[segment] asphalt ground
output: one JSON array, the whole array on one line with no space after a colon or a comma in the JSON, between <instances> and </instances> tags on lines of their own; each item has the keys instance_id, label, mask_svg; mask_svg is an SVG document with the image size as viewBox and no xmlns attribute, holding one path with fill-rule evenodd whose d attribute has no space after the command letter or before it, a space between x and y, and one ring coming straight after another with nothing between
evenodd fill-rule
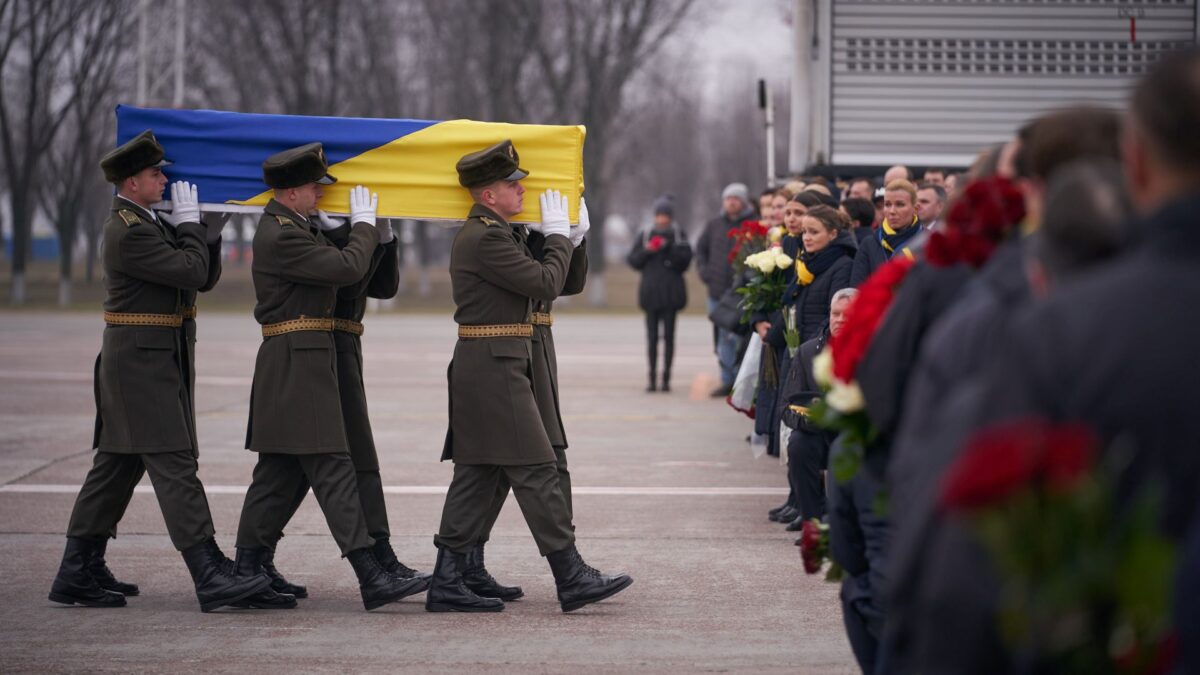
<instances>
[{"instance_id":1,"label":"asphalt ground","mask_svg":"<svg viewBox=\"0 0 1200 675\"><path fill-rule=\"evenodd\" d=\"M75 495L92 459L92 368L103 331L99 313L75 314L0 312L0 640L3 671L223 671L272 668L295 672L733 672L842 673L856 670L843 632L836 586L803 572L792 536L764 517L786 494L784 470L773 458L754 459L745 440L751 422L705 394L716 381L710 326L701 316L680 317L673 393L645 393L644 331L641 316L567 315L556 316L555 330L580 550L589 563L605 571L627 571L635 585L608 601L565 615L559 609L549 568L539 556L513 499L507 504L488 548L488 567L502 582L524 586L526 597L494 615L426 614L420 595L369 613L362 609L352 569L339 555L314 499L307 499L278 547L277 564L291 580L308 585L310 597L292 611L199 611L186 569L168 539L148 478L139 488L107 556L116 576L142 586L127 608L104 610L57 606L46 597L63 550L63 534ZM367 316L365 345L366 383L396 550L405 563L428 571L436 555L432 542L452 466L437 462L446 426L445 370L454 342L454 325L448 314ZM243 446L258 327L247 313L205 313L201 310L197 351L197 403L201 477L207 488L220 544L231 554L242 498L255 458Z\"/></svg>"}]
</instances>

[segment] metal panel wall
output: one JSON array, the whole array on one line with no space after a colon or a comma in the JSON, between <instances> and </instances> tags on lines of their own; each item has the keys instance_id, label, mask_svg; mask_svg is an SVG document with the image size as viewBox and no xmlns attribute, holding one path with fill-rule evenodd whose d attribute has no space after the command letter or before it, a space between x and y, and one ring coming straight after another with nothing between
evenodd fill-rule
<instances>
[{"instance_id":1,"label":"metal panel wall","mask_svg":"<svg viewBox=\"0 0 1200 675\"><path fill-rule=\"evenodd\" d=\"M1041 111L1081 102L1121 107L1133 82L1164 53L1195 44L1197 0L834 0L831 19L831 88L830 155L834 164L881 165L896 163L960 166L968 164L980 149L1010 137L1021 124Z\"/></svg>"}]
</instances>

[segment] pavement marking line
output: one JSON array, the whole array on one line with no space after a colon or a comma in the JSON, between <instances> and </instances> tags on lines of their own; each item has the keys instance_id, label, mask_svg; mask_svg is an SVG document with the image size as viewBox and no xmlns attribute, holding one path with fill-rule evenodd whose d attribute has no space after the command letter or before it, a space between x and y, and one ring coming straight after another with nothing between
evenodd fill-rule
<instances>
[{"instance_id":1,"label":"pavement marking line","mask_svg":"<svg viewBox=\"0 0 1200 675\"><path fill-rule=\"evenodd\" d=\"M758 487L580 487L572 488L572 493L576 495L620 496L767 496L788 495L788 488ZM0 493L31 494L74 494L78 492L80 485L56 484L10 484L0 486ZM383 487L386 494L403 495L445 495L448 486L426 486L392 485ZM246 486L224 485L205 485L205 491L209 494L232 495L245 495ZM136 493L153 494L153 487L149 485L140 485L135 488Z\"/></svg>"}]
</instances>

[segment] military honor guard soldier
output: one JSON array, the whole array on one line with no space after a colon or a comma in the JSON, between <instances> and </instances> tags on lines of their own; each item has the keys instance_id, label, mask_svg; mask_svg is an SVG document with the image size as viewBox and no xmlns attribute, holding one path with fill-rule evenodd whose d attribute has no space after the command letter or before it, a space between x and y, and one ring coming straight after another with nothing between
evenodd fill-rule
<instances>
[{"instance_id":1,"label":"military honor guard soldier","mask_svg":"<svg viewBox=\"0 0 1200 675\"><path fill-rule=\"evenodd\" d=\"M196 292L212 289L219 276L219 226L212 234L201 224L197 189L183 181L172 185L172 218L160 218L150 207L161 200L166 183L164 151L149 129L106 155L100 163L106 179L118 190L103 231L103 262L106 291L102 347L95 366L96 427L93 443L95 459L77 497L68 527L65 553L48 598L59 603L109 607L126 605L125 595L138 595L138 586L117 581L104 563L105 550L143 474L149 473L171 540L189 568L201 608L205 612L258 596L265 602L287 602L270 591L265 574L229 574L229 562L219 549L205 491L197 475L198 449L193 401Z\"/></svg>"},{"instance_id":2,"label":"military honor guard soldier","mask_svg":"<svg viewBox=\"0 0 1200 675\"><path fill-rule=\"evenodd\" d=\"M450 421L442 458L454 460L454 475L446 497L439 533L434 539L439 551L425 606L428 611L502 611L503 600L479 596L464 583L468 555L477 548L503 480L511 487L540 551L551 567L563 612L613 596L633 582L628 576L607 577L585 563L577 551L567 503L560 487L555 454L536 399L532 377L532 303L552 301L562 293L573 253L566 199L551 190L541 196L542 221L530 227L545 236L543 260L534 259L525 243L524 227L506 222L522 211L524 188L520 182L527 175L510 140L465 156L457 163L460 184L469 190L475 203L452 245L450 267L458 337L449 371Z\"/></svg>"},{"instance_id":3,"label":"military honor guard soldier","mask_svg":"<svg viewBox=\"0 0 1200 675\"><path fill-rule=\"evenodd\" d=\"M309 218L322 195L322 186L334 183L320 143L312 143L270 156L263 164L264 183L275 191L258 224L253 243L252 275L257 299L254 316L262 326L263 339L255 364L246 447L259 455L243 507L237 539L237 570L253 572L264 570L295 504L311 486L336 541L357 575L364 606L369 610L424 590L429 581L419 576L402 578L386 570L377 557L364 514L340 398L334 313L339 289L361 283L370 271L382 238L376 226L376 198L360 185L351 190L351 228L345 246L339 250Z\"/></svg>"}]
</instances>

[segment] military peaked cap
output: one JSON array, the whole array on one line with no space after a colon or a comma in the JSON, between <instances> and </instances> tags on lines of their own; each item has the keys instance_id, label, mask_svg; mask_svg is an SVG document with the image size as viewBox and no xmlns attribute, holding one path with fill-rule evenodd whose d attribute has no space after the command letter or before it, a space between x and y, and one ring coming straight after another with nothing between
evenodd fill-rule
<instances>
[{"instance_id":1,"label":"military peaked cap","mask_svg":"<svg viewBox=\"0 0 1200 675\"><path fill-rule=\"evenodd\" d=\"M100 166L104 173L106 181L115 184L147 168L167 166L172 163L164 159L165 152L151 130L147 129L135 137L106 154L101 159Z\"/></svg>"},{"instance_id":2,"label":"military peaked cap","mask_svg":"<svg viewBox=\"0 0 1200 675\"><path fill-rule=\"evenodd\" d=\"M519 166L519 157L510 139L476 152L465 155L456 164L460 185L467 188L479 187L500 180L517 181L526 177L530 174Z\"/></svg>"},{"instance_id":3,"label":"military peaked cap","mask_svg":"<svg viewBox=\"0 0 1200 675\"><path fill-rule=\"evenodd\" d=\"M269 187L275 189L283 189L299 187L313 182L325 185L334 184L337 179L327 173L328 167L321 142L314 142L277 153L267 158L262 165L264 182Z\"/></svg>"}]
</instances>

